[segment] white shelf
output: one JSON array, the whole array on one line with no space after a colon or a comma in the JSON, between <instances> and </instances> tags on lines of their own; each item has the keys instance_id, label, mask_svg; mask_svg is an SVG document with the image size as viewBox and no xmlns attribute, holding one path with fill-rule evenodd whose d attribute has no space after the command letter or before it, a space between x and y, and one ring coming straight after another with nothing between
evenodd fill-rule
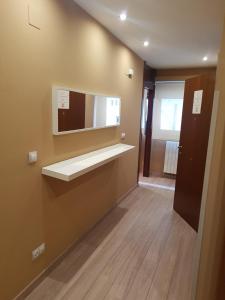
<instances>
[{"instance_id":1,"label":"white shelf","mask_svg":"<svg viewBox=\"0 0 225 300\"><path fill-rule=\"evenodd\" d=\"M124 144L115 144L115 145L104 148L79 156L66 160L47 166L42 168L42 174L48 176L66 181L70 181L103 165L119 157L125 153L135 148L135 146L128 145Z\"/></svg>"}]
</instances>

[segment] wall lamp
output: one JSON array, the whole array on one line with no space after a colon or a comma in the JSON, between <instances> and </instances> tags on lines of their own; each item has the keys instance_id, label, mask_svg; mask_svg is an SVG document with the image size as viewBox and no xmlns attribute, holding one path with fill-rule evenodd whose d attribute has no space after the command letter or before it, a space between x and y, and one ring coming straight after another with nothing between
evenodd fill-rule
<instances>
[{"instance_id":1,"label":"wall lamp","mask_svg":"<svg viewBox=\"0 0 225 300\"><path fill-rule=\"evenodd\" d=\"M131 67L128 71L127 76L128 78L132 79L134 75L134 71Z\"/></svg>"}]
</instances>

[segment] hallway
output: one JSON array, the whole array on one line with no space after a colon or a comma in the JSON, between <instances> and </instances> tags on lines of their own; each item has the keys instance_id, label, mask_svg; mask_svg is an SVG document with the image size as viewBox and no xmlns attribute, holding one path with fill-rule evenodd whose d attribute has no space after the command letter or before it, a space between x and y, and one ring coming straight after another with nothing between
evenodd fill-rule
<instances>
[{"instance_id":1,"label":"hallway","mask_svg":"<svg viewBox=\"0 0 225 300\"><path fill-rule=\"evenodd\" d=\"M62 299L109 300L113 299L122 300L164 300L191 300L192 266L196 237L196 233L172 210L173 192L169 190L149 189L138 187L123 201L104 218L89 234L85 236L36 289L28 296L25 300L58 300Z\"/></svg>"},{"instance_id":2,"label":"hallway","mask_svg":"<svg viewBox=\"0 0 225 300\"><path fill-rule=\"evenodd\" d=\"M161 177L152 176L148 177L143 177L140 173L139 176L139 185L146 188L157 188L164 189L168 190L175 191L175 188L176 180L171 178Z\"/></svg>"}]
</instances>

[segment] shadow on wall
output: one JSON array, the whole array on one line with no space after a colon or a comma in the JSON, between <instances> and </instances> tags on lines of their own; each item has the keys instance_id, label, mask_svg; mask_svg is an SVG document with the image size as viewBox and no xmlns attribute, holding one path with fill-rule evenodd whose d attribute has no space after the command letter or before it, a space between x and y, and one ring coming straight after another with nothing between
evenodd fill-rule
<instances>
[{"instance_id":1,"label":"shadow on wall","mask_svg":"<svg viewBox=\"0 0 225 300\"><path fill-rule=\"evenodd\" d=\"M56 265L49 269L49 277L60 282L68 282L79 270L85 263L96 249L126 214L127 209L115 206L116 192L116 174L118 171L118 162L114 161L105 165L70 182L66 182L45 176L43 177L42 184L43 213L44 217L45 239L48 249L46 253L52 261L59 255L58 250L61 245L61 254L68 245L68 238L72 243L81 237L84 233L88 232L80 241L71 248L65 257L56 263L58 266L53 270ZM91 226L97 222L100 218L108 212L109 203L115 208L89 232ZM100 201L103 192L105 194L104 201ZM94 192L91 197L89 197L93 186ZM111 189L110 198L108 191L109 187ZM73 225L71 229L71 220L73 220ZM98 211L101 206L102 212ZM50 221L59 220L55 223ZM81 217L85 215L85 220Z\"/></svg>"},{"instance_id":2,"label":"shadow on wall","mask_svg":"<svg viewBox=\"0 0 225 300\"><path fill-rule=\"evenodd\" d=\"M67 150L68 148L68 152L74 153L74 149L76 149L76 155L83 154L85 148L85 152L89 152L95 150L96 150L96 146L93 146L93 139L95 145L101 145L100 148L106 147L111 145L114 144L118 143L118 134L114 127L113 128L109 128L93 130L88 131L89 137L87 140L86 136L87 132L76 132L76 138L75 140L73 134L54 136L54 141L53 139L55 155L61 155L65 154L65 146ZM110 139L110 144L109 142Z\"/></svg>"},{"instance_id":3,"label":"shadow on wall","mask_svg":"<svg viewBox=\"0 0 225 300\"><path fill-rule=\"evenodd\" d=\"M47 261L52 261L62 253L70 245L71 245L91 229L92 226L107 213L110 207L114 207L116 204L115 200L117 192L118 161L113 161L101 167L70 182L66 182L44 176L42 180L42 190L44 227L44 239L48 248L46 255Z\"/></svg>"},{"instance_id":4,"label":"shadow on wall","mask_svg":"<svg viewBox=\"0 0 225 300\"><path fill-rule=\"evenodd\" d=\"M122 220L126 213L127 209L119 207L115 207L112 211L89 232L76 246L72 248L68 255L64 259L63 263L62 263L54 270L49 274L49 277L54 280L64 283L68 283L82 267L90 257L96 249L102 242L102 241L106 239L121 220Z\"/></svg>"},{"instance_id":5,"label":"shadow on wall","mask_svg":"<svg viewBox=\"0 0 225 300\"><path fill-rule=\"evenodd\" d=\"M90 181L93 180L93 176L98 176L98 173L100 173L105 170L103 169L108 169L109 167L114 166L115 166L117 162L113 161L108 164L101 166L94 170L76 178L72 181L68 182L58 179L46 176L42 177L44 178L43 183L44 189L47 189L48 197L47 199L55 199L73 190L83 186L85 184L90 184ZM107 181L111 178L105 178L105 182L103 183L107 183Z\"/></svg>"}]
</instances>

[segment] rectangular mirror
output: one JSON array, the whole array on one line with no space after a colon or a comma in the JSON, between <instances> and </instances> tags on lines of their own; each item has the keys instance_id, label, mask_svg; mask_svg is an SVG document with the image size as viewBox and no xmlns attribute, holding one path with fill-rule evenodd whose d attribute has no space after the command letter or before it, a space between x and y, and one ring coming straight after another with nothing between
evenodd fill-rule
<instances>
[{"instance_id":1,"label":"rectangular mirror","mask_svg":"<svg viewBox=\"0 0 225 300\"><path fill-rule=\"evenodd\" d=\"M119 97L98 95L89 93L80 92L75 90L64 88L57 87L53 87L52 109L53 117L53 134L56 135L65 134L80 131L103 128L116 126L120 126L120 111L121 101Z\"/></svg>"}]
</instances>

